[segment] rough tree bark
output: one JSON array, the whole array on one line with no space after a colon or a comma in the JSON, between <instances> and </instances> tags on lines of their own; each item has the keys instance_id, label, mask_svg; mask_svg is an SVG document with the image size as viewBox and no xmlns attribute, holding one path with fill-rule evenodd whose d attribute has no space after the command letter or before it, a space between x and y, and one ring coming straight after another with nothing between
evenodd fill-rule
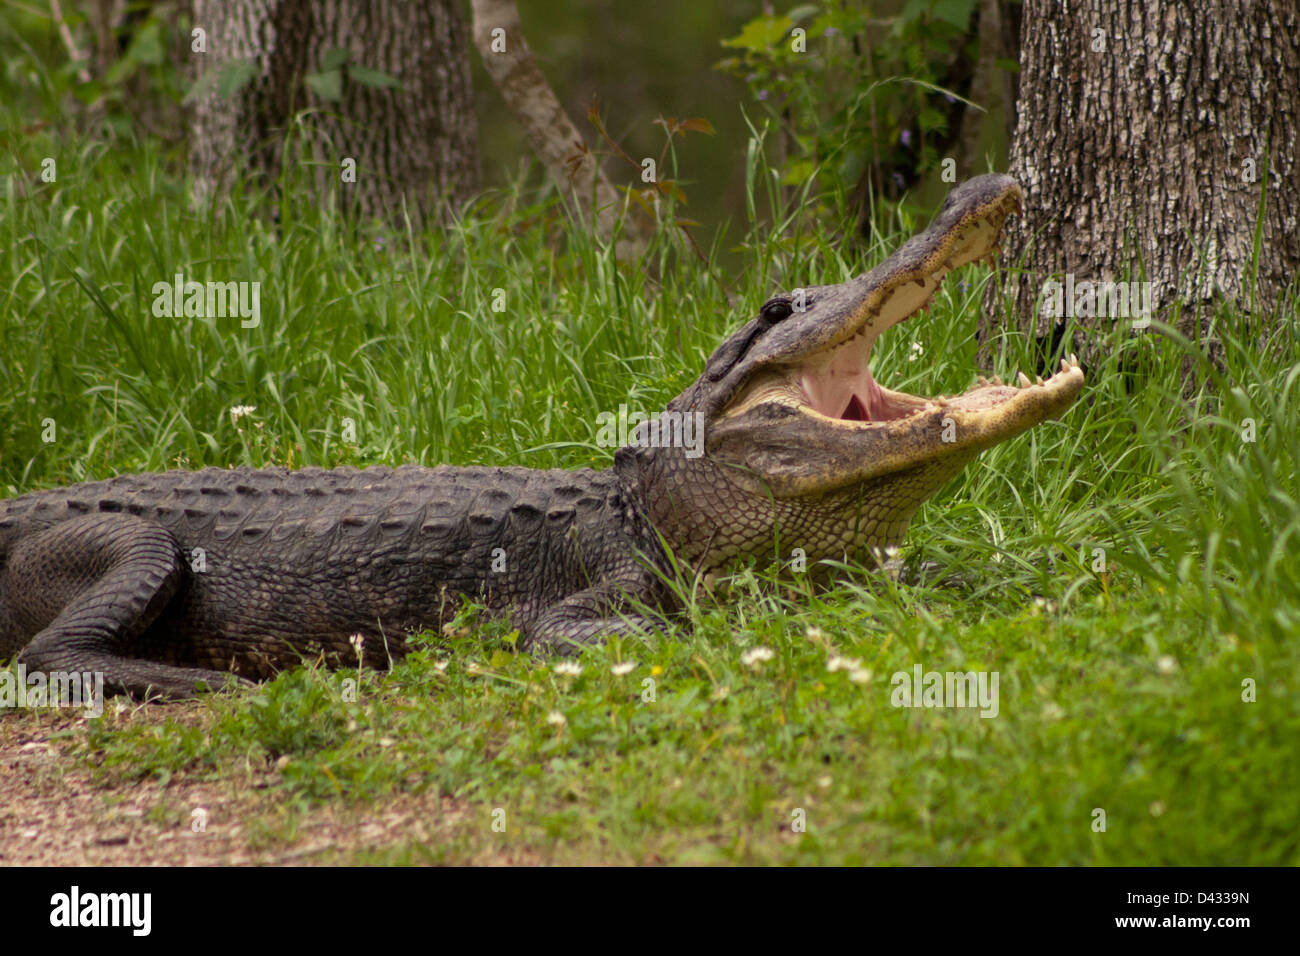
<instances>
[{"instance_id":1,"label":"rough tree bark","mask_svg":"<svg viewBox=\"0 0 1300 956\"><path fill-rule=\"evenodd\" d=\"M1026 0L1022 25L1020 95L1010 170L1025 190L1025 215L1015 223L1004 245L1003 263L1024 265L989 287L979 333L984 354L1009 305L1011 321L1049 345L1096 357L1103 336L1089 333L1069 345L1058 341L1062 324L1038 306L1046 281L1150 281L1152 317L1169 319L1172 307L1181 305L1179 328L1193 337L1204 332L1214 301L1233 302L1234 312L1265 324L1300 268L1300 169L1296 146L1300 123L1300 20L1294 0ZM1107 333L1122 316L1078 317L1090 333ZM1251 289L1256 228L1263 229L1257 276Z\"/></svg>"},{"instance_id":2,"label":"rough tree bark","mask_svg":"<svg viewBox=\"0 0 1300 956\"><path fill-rule=\"evenodd\" d=\"M470 196L478 184L478 156L468 58L469 35L456 0L424 0L415 4L396 0L193 0L193 25L206 30L207 54L194 53L197 73L227 70L239 60L251 64L252 78L225 98L215 82L193 103L191 159L200 200L209 198L234 167L272 183L286 164L312 164L310 180L319 201L333 198L366 216L392 217L405 199L416 218L443 213L445 206ZM337 99L323 98L303 80L326 72L326 55L335 48L348 50L348 65L340 69ZM386 74L401 85L387 88L357 81L353 66ZM346 157L355 160L355 182L346 182L340 165ZM295 117L307 109L299 135L286 139ZM285 156L286 141L293 143L294 153Z\"/></svg>"}]
</instances>

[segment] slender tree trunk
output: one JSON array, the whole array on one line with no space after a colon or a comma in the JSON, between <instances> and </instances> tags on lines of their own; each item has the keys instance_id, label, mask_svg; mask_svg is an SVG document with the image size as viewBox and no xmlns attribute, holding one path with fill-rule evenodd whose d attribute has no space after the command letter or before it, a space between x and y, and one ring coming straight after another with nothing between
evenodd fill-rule
<instances>
[{"instance_id":1,"label":"slender tree trunk","mask_svg":"<svg viewBox=\"0 0 1300 956\"><path fill-rule=\"evenodd\" d=\"M194 26L205 30L207 53L194 53L197 76L216 71L192 109L192 159L200 199L210 197L237 166L253 178L273 182L287 164L291 173L307 172L318 201L336 200L366 216L395 217L404 200L416 218L443 212L445 204L466 198L478 185L478 154L468 62L469 35L457 0L193 0ZM333 50L347 50L346 64L337 65ZM248 64L245 81L238 86L240 62ZM297 116L303 124L287 140Z\"/></svg>"},{"instance_id":2,"label":"slender tree trunk","mask_svg":"<svg viewBox=\"0 0 1300 956\"><path fill-rule=\"evenodd\" d=\"M998 65L998 60L1014 60L1017 53L1017 35L1009 33L1005 10L1006 0L979 0L975 21L975 31L979 38L979 51L972 74L968 98L982 109L963 108L958 114L961 120L957 142L957 177L977 176L985 170L984 160L992 143L1001 146L1003 133L1009 142L1016 129L1013 119L1015 115L1014 74ZM997 130L987 121L990 116L1001 116L1005 126Z\"/></svg>"},{"instance_id":3,"label":"slender tree trunk","mask_svg":"<svg viewBox=\"0 0 1300 956\"><path fill-rule=\"evenodd\" d=\"M544 77L524 37L516 3L511 0L472 0L473 38L484 65L505 102L524 131L538 159L542 162L569 210L579 221L592 223L598 236L607 240L615 234L619 220L623 218L623 229L616 245L617 257L627 262L636 259L644 248L647 234L634 216L628 217L627 201L609 182L597 160Z\"/></svg>"},{"instance_id":4,"label":"slender tree trunk","mask_svg":"<svg viewBox=\"0 0 1300 956\"><path fill-rule=\"evenodd\" d=\"M1069 344L1056 341L1064 322L1046 306L1045 283L1129 281L1149 281L1151 317L1168 320L1177 305L1181 329L1194 337L1203 334L1215 301L1225 301L1264 326L1300 267L1300 21L1295 0L1025 0L1022 26L1019 113L1009 169L1025 189L1025 211L1006 239L1003 262L1024 266L1008 273L1001 287L991 284L979 332L984 350L1009 306L1011 322L1053 344L1095 358L1103 336L1089 333ZM1103 333L1133 317L1097 314L1100 302L1058 300L1088 332ZM1255 263L1257 231L1262 235Z\"/></svg>"}]
</instances>

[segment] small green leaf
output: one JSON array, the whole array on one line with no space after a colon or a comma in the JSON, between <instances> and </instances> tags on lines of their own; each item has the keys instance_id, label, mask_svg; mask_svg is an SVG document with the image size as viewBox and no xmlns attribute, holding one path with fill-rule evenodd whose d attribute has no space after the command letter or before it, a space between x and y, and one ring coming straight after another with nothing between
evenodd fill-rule
<instances>
[{"instance_id":1,"label":"small green leaf","mask_svg":"<svg viewBox=\"0 0 1300 956\"><path fill-rule=\"evenodd\" d=\"M922 15L928 12L929 5L928 0L908 0L900 14L899 19L904 22L909 22L918 18Z\"/></svg>"},{"instance_id":2,"label":"small green leaf","mask_svg":"<svg viewBox=\"0 0 1300 956\"><path fill-rule=\"evenodd\" d=\"M766 51L785 36L794 24L790 17L784 15L779 17L759 16L746 23L738 35L721 41L723 46L738 47L755 52Z\"/></svg>"},{"instance_id":3,"label":"small green leaf","mask_svg":"<svg viewBox=\"0 0 1300 956\"><path fill-rule=\"evenodd\" d=\"M138 29L125 54L126 58L140 64L157 65L165 61L165 46L162 38L161 23L155 19L151 19Z\"/></svg>"},{"instance_id":4,"label":"small green leaf","mask_svg":"<svg viewBox=\"0 0 1300 956\"><path fill-rule=\"evenodd\" d=\"M84 83L79 83L73 88L73 92L76 97L84 103L89 104L93 103L100 99L103 94L103 90L100 84L96 81L92 80Z\"/></svg>"},{"instance_id":5,"label":"small green leaf","mask_svg":"<svg viewBox=\"0 0 1300 956\"><path fill-rule=\"evenodd\" d=\"M321 66L321 72L325 72L336 70L348 62L350 55L348 49L335 47L327 51L322 59Z\"/></svg>"},{"instance_id":6,"label":"small green leaf","mask_svg":"<svg viewBox=\"0 0 1300 956\"><path fill-rule=\"evenodd\" d=\"M216 71L210 70L200 75L189 88L182 99L182 104L187 104L205 95L215 84L217 77Z\"/></svg>"},{"instance_id":7,"label":"small green leaf","mask_svg":"<svg viewBox=\"0 0 1300 956\"><path fill-rule=\"evenodd\" d=\"M946 115L932 108L928 107L920 111L917 121L919 127L927 133L945 129L947 125L947 119Z\"/></svg>"},{"instance_id":8,"label":"small green leaf","mask_svg":"<svg viewBox=\"0 0 1300 956\"><path fill-rule=\"evenodd\" d=\"M358 65L350 65L348 69L349 78L361 85L370 87L383 88L400 87L399 81L386 73Z\"/></svg>"},{"instance_id":9,"label":"small green leaf","mask_svg":"<svg viewBox=\"0 0 1300 956\"><path fill-rule=\"evenodd\" d=\"M232 61L224 65L219 69L216 84L217 95L222 99L230 98L246 85L258 72L257 66L250 60Z\"/></svg>"},{"instance_id":10,"label":"small green leaf","mask_svg":"<svg viewBox=\"0 0 1300 956\"><path fill-rule=\"evenodd\" d=\"M104 83L109 86L117 86L132 75L138 68L138 62L128 57L121 57L112 63L104 76Z\"/></svg>"},{"instance_id":11,"label":"small green leaf","mask_svg":"<svg viewBox=\"0 0 1300 956\"><path fill-rule=\"evenodd\" d=\"M328 101L341 101L342 80L341 71L336 69L328 72L306 75L303 82L321 98Z\"/></svg>"},{"instance_id":12,"label":"small green leaf","mask_svg":"<svg viewBox=\"0 0 1300 956\"><path fill-rule=\"evenodd\" d=\"M932 9L933 15L940 20L944 21L963 31L968 27L975 5L975 0L936 0Z\"/></svg>"}]
</instances>

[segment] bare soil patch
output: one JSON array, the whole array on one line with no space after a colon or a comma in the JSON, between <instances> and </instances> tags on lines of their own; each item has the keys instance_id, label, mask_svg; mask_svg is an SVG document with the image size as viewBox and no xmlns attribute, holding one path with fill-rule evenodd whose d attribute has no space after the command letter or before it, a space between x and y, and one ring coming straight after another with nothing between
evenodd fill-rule
<instances>
[{"instance_id":1,"label":"bare soil patch","mask_svg":"<svg viewBox=\"0 0 1300 956\"><path fill-rule=\"evenodd\" d=\"M309 806L287 800L272 770L234 780L176 775L162 787L157 780L106 784L96 779L96 772L71 754L81 717L57 713L13 712L0 717L0 865L164 866L349 864L372 853L419 844L434 846L454 838L458 828L480 825L455 800L430 794L399 794L361 805L341 802ZM486 865L539 862L525 851L503 848L466 862ZM202 719L198 706L168 705L167 716L182 721ZM126 721L157 719L151 707L117 718Z\"/></svg>"}]
</instances>

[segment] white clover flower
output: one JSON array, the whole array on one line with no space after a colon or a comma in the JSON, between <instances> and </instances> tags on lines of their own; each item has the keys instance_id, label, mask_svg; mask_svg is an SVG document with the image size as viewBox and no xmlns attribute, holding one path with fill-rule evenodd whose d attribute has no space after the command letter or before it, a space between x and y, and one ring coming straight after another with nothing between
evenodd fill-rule
<instances>
[{"instance_id":1,"label":"white clover flower","mask_svg":"<svg viewBox=\"0 0 1300 956\"><path fill-rule=\"evenodd\" d=\"M434 669L440 673L445 673L449 665L449 661L443 660L445 661L440 661L434 664Z\"/></svg>"},{"instance_id":2,"label":"white clover flower","mask_svg":"<svg viewBox=\"0 0 1300 956\"><path fill-rule=\"evenodd\" d=\"M567 723L567 719L564 714L558 711L550 711L546 718L547 723L557 726L563 726Z\"/></svg>"},{"instance_id":3,"label":"white clover flower","mask_svg":"<svg viewBox=\"0 0 1300 956\"><path fill-rule=\"evenodd\" d=\"M856 668L849 673L849 680L855 683L862 684L866 684L871 682L873 678L873 673L870 669Z\"/></svg>"},{"instance_id":4,"label":"white clover flower","mask_svg":"<svg viewBox=\"0 0 1300 956\"><path fill-rule=\"evenodd\" d=\"M229 413L231 417L232 423L238 422L240 418L250 415L256 410L257 406L245 405L238 405L230 408Z\"/></svg>"},{"instance_id":5,"label":"white clover flower","mask_svg":"<svg viewBox=\"0 0 1300 956\"><path fill-rule=\"evenodd\" d=\"M911 344L911 351L908 358L908 361L915 361L923 354L924 349L920 342L914 340Z\"/></svg>"},{"instance_id":6,"label":"white clover flower","mask_svg":"<svg viewBox=\"0 0 1300 956\"><path fill-rule=\"evenodd\" d=\"M614 676L623 676L629 673L637 667L636 663L632 661L627 661L614 664L611 669Z\"/></svg>"},{"instance_id":7,"label":"white clover flower","mask_svg":"<svg viewBox=\"0 0 1300 956\"><path fill-rule=\"evenodd\" d=\"M751 649L745 652L741 656L741 663L746 666L756 668L763 662L774 659L775 654L773 650L764 646L760 646Z\"/></svg>"},{"instance_id":8,"label":"white clover flower","mask_svg":"<svg viewBox=\"0 0 1300 956\"><path fill-rule=\"evenodd\" d=\"M829 658L826 666L828 671L832 673L841 670L848 670L852 671L860 669L861 663L859 659L848 658L833 654Z\"/></svg>"},{"instance_id":9,"label":"white clover flower","mask_svg":"<svg viewBox=\"0 0 1300 956\"><path fill-rule=\"evenodd\" d=\"M823 638L823 633L820 628L813 626L809 626L805 632L805 637L809 640L816 642L820 642Z\"/></svg>"},{"instance_id":10,"label":"white clover flower","mask_svg":"<svg viewBox=\"0 0 1300 956\"><path fill-rule=\"evenodd\" d=\"M581 665L576 662L568 661L563 661L554 665L553 669L556 674L567 676L577 676L581 673L582 669Z\"/></svg>"},{"instance_id":11,"label":"white clover flower","mask_svg":"<svg viewBox=\"0 0 1300 956\"><path fill-rule=\"evenodd\" d=\"M1157 669L1159 673L1167 675L1172 674L1177 671L1178 667L1176 659L1169 655L1164 655L1157 660Z\"/></svg>"}]
</instances>

